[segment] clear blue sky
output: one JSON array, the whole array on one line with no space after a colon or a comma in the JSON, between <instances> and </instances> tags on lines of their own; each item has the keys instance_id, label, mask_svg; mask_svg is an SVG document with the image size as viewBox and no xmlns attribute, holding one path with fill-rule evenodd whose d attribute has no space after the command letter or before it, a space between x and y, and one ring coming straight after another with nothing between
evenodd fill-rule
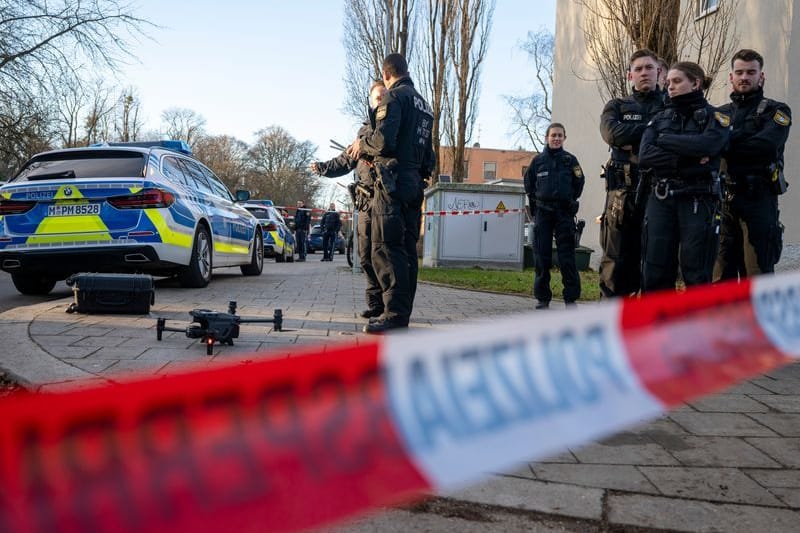
<instances>
[{"instance_id":1,"label":"clear blue sky","mask_svg":"<svg viewBox=\"0 0 800 533\"><path fill-rule=\"evenodd\" d=\"M344 97L343 1L281 0L187 0L167 2L163 0L138 0L139 15L162 27L151 31L152 39L131 43L130 49L140 62L124 69L118 82L135 86L140 96L147 129L158 129L162 110L172 107L188 108L204 116L208 133L231 135L252 144L256 130L278 124L300 141L309 140L317 146L319 158L330 158L334 153L328 146L331 138L344 142L351 141L358 126L341 111ZM555 0L497 0L489 50L483 71L478 122L481 146L496 148L513 148L508 132L508 111L501 97L506 94L521 94L533 86L532 66L518 46L528 32L544 27L553 31L555 24Z\"/></svg>"}]
</instances>

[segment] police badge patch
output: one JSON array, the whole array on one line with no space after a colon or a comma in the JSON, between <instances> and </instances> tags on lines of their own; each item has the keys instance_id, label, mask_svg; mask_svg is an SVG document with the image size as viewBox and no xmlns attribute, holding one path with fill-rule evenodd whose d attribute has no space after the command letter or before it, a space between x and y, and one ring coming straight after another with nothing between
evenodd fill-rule
<instances>
[{"instance_id":1,"label":"police badge patch","mask_svg":"<svg viewBox=\"0 0 800 533\"><path fill-rule=\"evenodd\" d=\"M573 173L576 178L582 178L583 176L582 170L580 166L578 165L577 165L573 167Z\"/></svg>"},{"instance_id":2,"label":"police badge patch","mask_svg":"<svg viewBox=\"0 0 800 533\"><path fill-rule=\"evenodd\" d=\"M782 126L789 126L792 120L784 113L777 109L773 117L774 122Z\"/></svg>"},{"instance_id":3,"label":"police badge patch","mask_svg":"<svg viewBox=\"0 0 800 533\"><path fill-rule=\"evenodd\" d=\"M377 108L376 113L376 120L382 120L386 117L387 113L387 107L386 105L382 105Z\"/></svg>"},{"instance_id":4,"label":"police badge patch","mask_svg":"<svg viewBox=\"0 0 800 533\"><path fill-rule=\"evenodd\" d=\"M714 112L714 116L718 123L723 127L728 127L730 124L730 118L729 116L719 112Z\"/></svg>"}]
</instances>

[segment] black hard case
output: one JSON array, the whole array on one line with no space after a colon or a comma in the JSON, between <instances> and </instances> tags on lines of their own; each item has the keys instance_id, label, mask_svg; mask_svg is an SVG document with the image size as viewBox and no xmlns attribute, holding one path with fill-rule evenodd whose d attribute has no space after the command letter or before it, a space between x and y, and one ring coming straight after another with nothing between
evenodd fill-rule
<instances>
[{"instance_id":1,"label":"black hard case","mask_svg":"<svg viewBox=\"0 0 800 533\"><path fill-rule=\"evenodd\" d=\"M68 311L73 312L109 314L147 314L150 310L150 305L154 303L154 286L152 276L143 274L119 274L80 273L70 276L65 282L73 288L74 300Z\"/></svg>"}]
</instances>

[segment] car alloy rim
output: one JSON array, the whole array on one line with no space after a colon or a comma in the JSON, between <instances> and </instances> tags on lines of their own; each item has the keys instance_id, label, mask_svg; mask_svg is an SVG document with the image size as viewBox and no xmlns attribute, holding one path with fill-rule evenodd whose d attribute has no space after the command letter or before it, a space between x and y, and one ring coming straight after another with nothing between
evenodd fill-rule
<instances>
[{"instance_id":1,"label":"car alloy rim","mask_svg":"<svg viewBox=\"0 0 800 533\"><path fill-rule=\"evenodd\" d=\"M263 269L264 254L263 239L258 235L256 235L256 244L255 248L256 248L255 252L259 269Z\"/></svg>"},{"instance_id":2,"label":"car alloy rim","mask_svg":"<svg viewBox=\"0 0 800 533\"><path fill-rule=\"evenodd\" d=\"M211 253L210 244L207 236L205 232L200 232L198 240L198 266L203 279L209 279L211 271Z\"/></svg>"}]
</instances>

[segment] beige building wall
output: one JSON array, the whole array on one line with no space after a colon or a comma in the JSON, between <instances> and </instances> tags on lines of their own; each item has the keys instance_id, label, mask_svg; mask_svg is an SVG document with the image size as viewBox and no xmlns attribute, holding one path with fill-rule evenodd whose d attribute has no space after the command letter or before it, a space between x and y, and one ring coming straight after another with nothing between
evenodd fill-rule
<instances>
[{"instance_id":1,"label":"beige building wall","mask_svg":"<svg viewBox=\"0 0 800 533\"><path fill-rule=\"evenodd\" d=\"M599 177L600 167L608 158L608 150L599 133L599 117L605 102L601 97L594 80L597 76L587 52L581 28L583 24L583 11L575 0L557 0L555 44L555 64L552 120L564 123L567 129L566 149L578 157L586 176L586 186L582 197L579 217L588 220L581 244L595 248L592 263L596 266L599 261L599 225L593 221L604 209L604 182ZM794 111L794 120L800 120L800 0L741 0L736 26L739 39L738 48L756 48L765 58L765 93L768 97L786 102ZM794 123L786 149L786 176L790 183L790 190L780 198L781 218L786 227L785 242L800 243L800 187L800 128ZM728 101L729 87L727 80L729 64L720 73L709 96L711 104L720 105ZM696 0L682 0L683 9L695 9ZM794 30L798 30L798 39L792 40Z\"/></svg>"}]
</instances>

